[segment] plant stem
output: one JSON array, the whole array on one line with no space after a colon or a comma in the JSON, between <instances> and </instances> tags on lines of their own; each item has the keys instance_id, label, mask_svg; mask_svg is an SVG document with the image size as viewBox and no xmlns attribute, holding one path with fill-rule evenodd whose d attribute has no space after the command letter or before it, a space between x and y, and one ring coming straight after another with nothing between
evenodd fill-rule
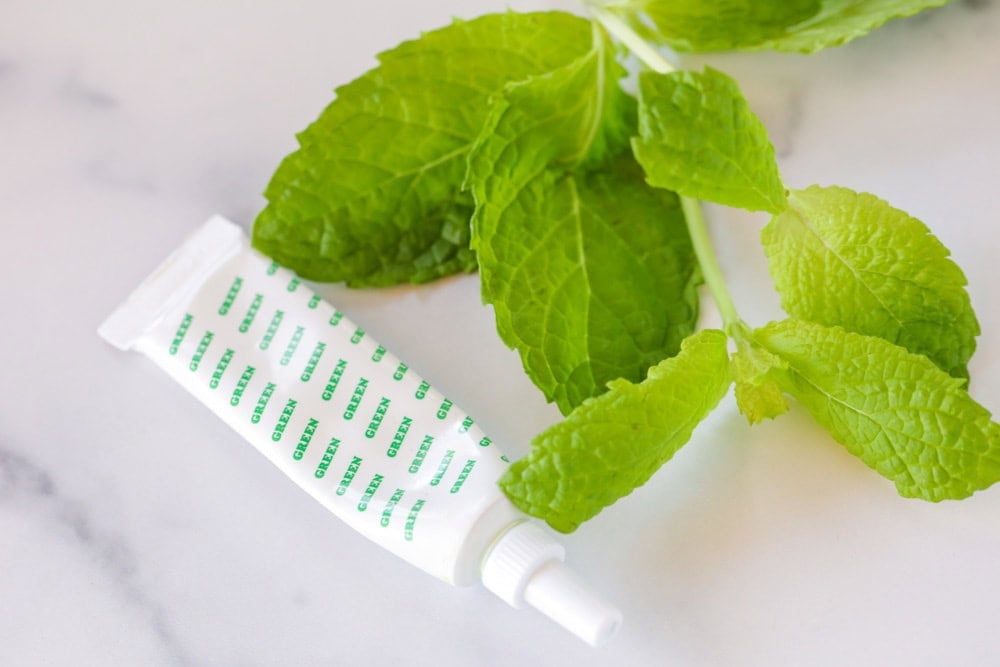
<instances>
[{"instance_id":1,"label":"plant stem","mask_svg":"<svg viewBox=\"0 0 1000 667\"><path fill-rule=\"evenodd\" d=\"M723 321L723 327L728 334L733 335L744 327L727 289L706 225L701 204L698 200L681 195L680 199L691 241L705 281L715 301Z\"/></svg>"},{"instance_id":2,"label":"plant stem","mask_svg":"<svg viewBox=\"0 0 1000 667\"><path fill-rule=\"evenodd\" d=\"M657 73L664 74L675 71L675 67L657 50L648 43L618 16L602 8L589 4L589 10L597 21L612 35L619 40L644 64Z\"/></svg>"},{"instance_id":3,"label":"plant stem","mask_svg":"<svg viewBox=\"0 0 1000 667\"><path fill-rule=\"evenodd\" d=\"M680 199L688 230L705 282L709 288L721 315L726 332L739 338L746 326L739 317L728 291L709 236L700 201L682 195ZM666 74L677 70L668 60L616 15L600 7L591 4L589 8L595 19L616 38L621 41L647 68L661 74Z\"/></svg>"}]
</instances>

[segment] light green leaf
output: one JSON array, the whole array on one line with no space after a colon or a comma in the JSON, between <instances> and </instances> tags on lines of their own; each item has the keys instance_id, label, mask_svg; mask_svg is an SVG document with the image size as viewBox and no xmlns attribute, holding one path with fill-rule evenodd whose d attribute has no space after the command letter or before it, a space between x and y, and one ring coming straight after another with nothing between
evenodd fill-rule
<instances>
[{"instance_id":1,"label":"light green leaf","mask_svg":"<svg viewBox=\"0 0 1000 667\"><path fill-rule=\"evenodd\" d=\"M617 85L625 71L618 65L605 33L595 28L592 51L564 68L506 87L469 158L468 183L478 205L473 220L473 246L478 253L484 302L494 305L500 337L519 352L527 374L565 414L584 399L602 392L608 381L620 377L639 381L649 366L677 352L681 340L692 331L697 315L696 264L675 194L646 187L640 170L625 150L635 127L635 103Z\"/></svg>"},{"instance_id":2,"label":"light green leaf","mask_svg":"<svg viewBox=\"0 0 1000 667\"><path fill-rule=\"evenodd\" d=\"M536 437L530 455L515 462L500 480L501 487L514 504L529 514L544 519L556 530L569 533L604 508L643 484L689 440L695 427L720 401L730 385L726 334L717 330L703 330L688 338L678 355L651 368L647 377L640 385L618 380L611 383L607 393L585 402L564 420Z\"/></svg>"},{"instance_id":3,"label":"light green leaf","mask_svg":"<svg viewBox=\"0 0 1000 667\"><path fill-rule=\"evenodd\" d=\"M825 48L838 46L863 36L894 19L909 17L925 10L943 6L952 0L823 0L821 9L812 17L792 27L785 34L763 42L756 48L812 53Z\"/></svg>"},{"instance_id":4,"label":"light green leaf","mask_svg":"<svg viewBox=\"0 0 1000 667\"><path fill-rule=\"evenodd\" d=\"M526 371L536 385L566 413L588 397L602 393L607 382L618 377L639 381L649 366L676 353L683 338L693 330L697 317L697 268L678 201L673 193L646 187L639 167L626 154L614 162L610 171L559 175L547 170L518 191L509 204L477 225L483 299L494 306L498 330L505 343L519 351Z\"/></svg>"},{"instance_id":5,"label":"light green leaf","mask_svg":"<svg viewBox=\"0 0 1000 667\"><path fill-rule=\"evenodd\" d=\"M682 51L713 51L769 49L810 53L829 47L837 46L867 34L892 19L907 17L946 4L949 0L598 0L596 4L616 14L648 38L662 42Z\"/></svg>"},{"instance_id":6,"label":"light green leaf","mask_svg":"<svg viewBox=\"0 0 1000 667\"><path fill-rule=\"evenodd\" d=\"M680 51L718 51L755 48L770 39L783 36L793 26L816 15L822 6L821 0L605 0L596 2L631 23L649 38L665 43Z\"/></svg>"},{"instance_id":7,"label":"light green leaf","mask_svg":"<svg viewBox=\"0 0 1000 667\"><path fill-rule=\"evenodd\" d=\"M778 172L774 151L764 126L750 108L734 79L708 66L704 72L678 71L667 74L644 72L640 75L639 137L632 141L636 158L645 170L649 184L673 190L682 195L746 209L779 212L785 208L785 189Z\"/></svg>"},{"instance_id":8,"label":"light green leaf","mask_svg":"<svg viewBox=\"0 0 1000 667\"><path fill-rule=\"evenodd\" d=\"M513 196L546 169L553 167L563 170L597 165L603 160L624 150L635 127L635 100L622 90L618 82L627 73L617 61L614 48L604 31L593 25L591 49L585 54L561 68L506 86L501 97L496 100L470 155L467 182L477 202L476 220L489 217L507 205Z\"/></svg>"},{"instance_id":9,"label":"light green leaf","mask_svg":"<svg viewBox=\"0 0 1000 667\"><path fill-rule=\"evenodd\" d=\"M895 482L900 495L934 501L963 498L1000 480L1000 426L991 420L990 413L967 394L961 380L948 376L922 355L913 354L882 339L797 320L773 323L755 332L754 340L788 363L783 384L837 440L874 470Z\"/></svg>"},{"instance_id":10,"label":"light green leaf","mask_svg":"<svg viewBox=\"0 0 1000 667\"><path fill-rule=\"evenodd\" d=\"M732 371L735 384L735 395L738 407L746 417L750 424L755 424L767 419L772 419L788 411L788 404L778 383L773 377L775 372L780 372L787 368L787 364L779 357L752 343L741 341L731 360Z\"/></svg>"},{"instance_id":11,"label":"light green leaf","mask_svg":"<svg viewBox=\"0 0 1000 667\"><path fill-rule=\"evenodd\" d=\"M472 198L461 190L468 153L489 113L490 101L507 83L560 68L592 50L591 22L561 12L523 14L509 13L484 16L468 22L458 21L379 55L379 66L338 90L336 98L313 124L297 137L301 148L285 158L265 192L268 203L254 224L253 245L305 277L325 281L345 281L354 286L427 281L447 274L475 269L475 257L468 247Z\"/></svg>"},{"instance_id":12,"label":"light green leaf","mask_svg":"<svg viewBox=\"0 0 1000 667\"><path fill-rule=\"evenodd\" d=\"M795 317L879 337L928 357L944 370L958 377L968 377L966 365L975 349L979 326L965 288L966 280L960 268L948 258L950 254L923 223L870 194L859 194L844 188L815 186L790 194L788 210L772 219L761 235L775 282L785 310Z\"/></svg>"}]
</instances>

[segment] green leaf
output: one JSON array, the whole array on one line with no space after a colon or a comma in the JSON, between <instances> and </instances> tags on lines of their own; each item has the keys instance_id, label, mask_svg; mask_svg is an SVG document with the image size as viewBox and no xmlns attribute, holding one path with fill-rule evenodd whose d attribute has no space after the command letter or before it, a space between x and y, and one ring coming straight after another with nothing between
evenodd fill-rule
<instances>
[{"instance_id":1,"label":"green leaf","mask_svg":"<svg viewBox=\"0 0 1000 667\"><path fill-rule=\"evenodd\" d=\"M960 268L948 258L950 254L923 223L870 194L859 194L844 188L815 186L790 194L788 210L774 218L761 233L773 277L785 310L795 317L829 325L838 325L858 333L882 337L915 353L924 354L944 370L957 377L968 377L966 366L975 349L979 326L965 288L966 280Z\"/></svg>"},{"instance_id":2,"label":"green leaf","mask_svg":"<svg viewBox=\"0 0 1000 667\"><path fill-rule=\"evenodd\" d=\"M253 245L309 279L346 282L353 286L421 282L459 271L474 270L476 261L468 246L472 197L461 191L468 153L490 111L490 101L507 83L562 67L592 50L591 22L560 12L524 14L510 13L490 15L430 32L379 55L379 66L338 90L336 98L298 138L300 148L283 160L265 193L269 203L254 224Z\"/></svg>"},{"instance_id":3,"label":"green leaf","mask_svg":"<svg viewBox=\"0 0 1000 667\"><path fill-rule=\"evenodd\" d=\"M590 50L581 57L558 69L508 85L494 104L470 155L467 182L477 202L476 219L489 217L508 204L511 198L543 171L552 167L562 170L599 165L601 161L625 150L635 127L635 100L622 90L618 82L627 73L617 61L614 48L607 36L598 26L593 25Z\"/></svg>"},{"instance_id":4,"label":"green leaf","mask_svg":"<svg viewBox=\"0 0 1000 667\"><path fill-rule=\"evenodd\" d=\"M698 311L697 291L698 272L676 195L644 185L640 168L627 155L618 159L610 171L559 175L551 171L544 172L518 191L506 207L477 225L483 299L494 306L498 330L505 343L518 350L528 376L565 414L585 399L603 392L606 382L619 377L639 381L649 366L676 353L683 338L693 331Z\"/></svg>"},{"instance_id":5,"label":"green leaf","mask_svg":"<svg viewBox=\"0 0 1000 667\"><path fill-rule=\"evenodd\" d=\"M823 0L821 9L813 17L796 25L784 34L759 44L756 48L811 53L827 48L838 46L865 35L893 19L905 18L927 10L945 5L952 0Z\"/></svg>"},{"instance_id":6,"label":"green leaf","mask_svg":"<svg viewBox=\"0 0 1000 667\"><path fill-rule=\"evenodd\" d=\"M792 26L816 15L822 4L821 0L607 0L599 3L635 25L650 38L669 44L672 48L683 51L716 51L755 48L770 39L785 35Z\"/></svg>"},{"instance_id":7,"label":"green leaf","mask_svg":"<svg viewBox=\"0 0 1000 667\"><path fill-rule=\"evenodd\" d=\"M772 419L788 411L788 404L778 383L774 378L775 372L780 372L787 368L787 364L779 357L755 344L741 341L736 352L732 357L731 364L735 385L735 395L738 407L746 417L750 424L755 424L767 419Z\"/></svg>"},{"instance_id":8,"label":"green leaf","mask_svg":"<svg viewBox=\"0 0 1000 667\"><path fill-rule=\"evenodd\" d=\"M900 495L934 501L963 498L1000 480L1000 426L991 420L990 413L972 399L963 387L963 381L949 376L923 356L913 354L882 339L797 320L787 320L769 325L753 333L756 341L789 364L782 383L837 440L874 470L895 482Z\"/></svg>"},{"instance_id":9,"label":"green leaf","mask_svg":"<svg viewBox=\"0 0 1000 667\"><path fill-rule=\"evenodd\" d=\"M624 71L617 63L605 33L595 28L592 51L564 68L506 87L469 159L468 183L478 205L473 220L473 246L478 253L484 302L494 305L500 337L520 353L526 372L540 389L566 413L588 397L602 392L608 381L620 377L639 381L649 366L678 351L681 340L692 331L697 315L696 264L675 194L646 187L640 170L625 150L635 127L635 103L617 85Z\"/></svg>"},{"instance_id":10,"label":"green leaf","mask_svg":"<svg viewBox=\"0 0 1000 667\"><path fill-rule=\"evenodd\" d=\"M810 53L829 47L837 46L867 34L892 19L907 17L928 9L945 5L951 0L605 0L597 4L616 14L648 38L665 43L676 49L684 51L712 51L769 49Z\"/></svg>"},{"instance_id":11,"label":"green leaf","mask_svg":"<svg viewBox=\"0 0 1000 667\"><path fill-rule=\"evenodd\" d=\"M688 338L678 355L651 368L647 378L639 385L620 380L610 383L608 393L585 402L564 420L536 437L530 454L512 465L499 482L501 487L514 504L527 513L545 520L556 530L569 533L604 508L643 484L689 440L695 427L720 401L730 385L726 334L717 330L703 330Z\"/></svg>"},{"instance_id":12,"label":"green leaf","mask_svg":"<svg viewBox=\"0 0 1000 667\"><path fill-rule=\"evenodd\" d=\"M633 151L645 170L649 184L673 190L682 195L746 209L779 212L785 208L785 189L778 172L774 151L764 126L750 108L734 79L708 66L703 73L678 71L667 74L644 72L640 75L639 137L633 140Z\"/></svg>"}]
</instances>

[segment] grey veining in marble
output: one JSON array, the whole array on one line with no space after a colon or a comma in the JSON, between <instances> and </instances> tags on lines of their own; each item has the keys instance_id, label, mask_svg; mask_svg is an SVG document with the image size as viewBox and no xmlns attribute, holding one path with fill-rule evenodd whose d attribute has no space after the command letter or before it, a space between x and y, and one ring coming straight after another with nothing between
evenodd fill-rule
<instances>
[{"instance_id":1,"label":"grey veining in marble","mask_svg":"<svg viewBox=\"0 0 1000 667\"><path fill-rule=\"evenodd\" d=\"M193 664L170 629L163 610L134 579L138 558L120 538L106 534L96 527L86 511L85 504L61 494L51 474L21 455L0 449L0 508L28 513L48 531L58 534L70 548L82 552L93 567L93 576L100 577L110 584L130 608L129 614L143 619L142 623L158 642L164 659L171 664L184 665Z\"/></svg>"},{"instance_id":2,"label":"grey veining in marble","mask_svg":"<svg viewBox=\"0 0 1000 667\"><path fill-rule=\"evenodd\" d=\"M119 106L119 101L112 95L83 82L74 75L67 78L60 87L59 92L61 98L69 105L76 105L97 110L110 110Z\"/></svg>"}]
</instances>

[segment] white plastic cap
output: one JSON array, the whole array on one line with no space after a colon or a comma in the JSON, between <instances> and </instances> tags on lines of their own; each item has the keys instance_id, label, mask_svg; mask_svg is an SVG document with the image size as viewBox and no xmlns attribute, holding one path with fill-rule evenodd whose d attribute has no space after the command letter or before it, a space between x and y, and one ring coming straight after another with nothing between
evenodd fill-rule
<instances>
[{"instance_id":1,"label":"white plastic cap","mask_svg":"<svg viewBox=\"0 0 1000 667\"><path fill-rule=\"evenodd\" d=\"M591 590L562 562L566 550L536 523L522 522L514 526L502 535L484 559L482 569L483 585L517 609L530 605L591 645L598 646L615 634L622 622L622 615L619 610Z\"/></svg>"}]
</instances>

